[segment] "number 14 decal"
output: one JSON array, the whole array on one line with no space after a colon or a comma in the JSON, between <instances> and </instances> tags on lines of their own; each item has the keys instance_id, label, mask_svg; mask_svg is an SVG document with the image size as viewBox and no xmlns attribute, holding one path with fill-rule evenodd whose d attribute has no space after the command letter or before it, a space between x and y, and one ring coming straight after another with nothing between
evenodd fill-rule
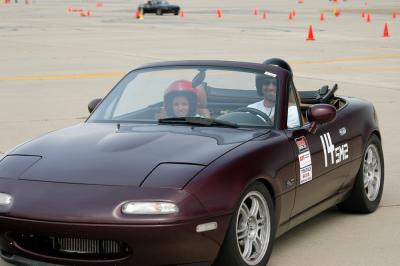
<instances>
[{"instance_id":1,"label":"number 14 decal","mask_svg":"<svg viewBox=\"0 0 400 266\"><path fill-rule=\"evenodd\" d=\"M332 142L331 137L329 132L320 136L321 141L324 153L325 164L325 168L329 166L328 157L330 155L331 166L332 165L336 164L348 159L348 144L346 143L341 145L335 146Z\"/></svg>"}]
</instances>

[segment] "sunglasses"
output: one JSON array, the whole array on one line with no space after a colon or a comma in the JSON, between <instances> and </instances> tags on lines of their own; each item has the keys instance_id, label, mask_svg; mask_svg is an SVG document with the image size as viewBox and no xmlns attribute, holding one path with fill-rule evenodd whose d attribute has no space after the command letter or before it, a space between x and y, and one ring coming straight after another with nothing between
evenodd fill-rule
<instances>
[{"instance_id":1,"label":"sunglasses","mask_svg":"<svg viewBox=\"0 0 400 266\"><path fill-rule=\"evenodd\" d=\"M271 84L274 86L277 86L277 81L274 79L265 79L262 84L264 85L268 85L267 86Z\"/></svg>"}]
</instances>

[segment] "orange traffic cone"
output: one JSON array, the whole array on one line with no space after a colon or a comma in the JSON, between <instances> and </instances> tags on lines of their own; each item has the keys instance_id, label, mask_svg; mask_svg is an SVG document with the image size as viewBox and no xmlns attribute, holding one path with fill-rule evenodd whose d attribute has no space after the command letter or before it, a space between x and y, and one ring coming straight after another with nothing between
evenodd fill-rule
<instances>
[{"instance_id":1,"label":"orange traffic cone","mask_svg":"<svg viewBox=\"0 0 400 266\"><path fill-rule=\"evenodd\" d=\"M103 3L101 2L97 2L96 5L96 7L103 7Z\"/></svg>"},{"instance_id":2,"label":"orange traffic cone","mask_svg":"<svg viewBox=\"0 0 400 266\"><path fill-rule=\"evenodd\" d=\"M135 16L138 20L140 17L140 11L138 7L136 10Z\"/></svg>"},{"instance_id":3,"label":"orange traffic cone","mask_svg":"<svg viewBox=\"0 0 400 266\"><path fill-rule=\"evenodd\" d=\"M396 11L393 11L392 16L393 19L396 19L397 15Z\"/></svg>"},{"instance_id":4,"label":"orange traffic cone","mask_svg":"<svg viewBox=\"0 0 400 266\"><path fill-rule=\"evenodd\" d=\"M293 18L293 16L292 12L290 12L288 18L290 20L294 19Z\"/></svg>"},{"instance_id":5,"label":"orange traffic cone","mask_svg":"<svg viewBox=\"0 0 400 266\"><path fill-rule=\"evenodd\" d=\"M325 16L324 13L321 13L320 16L320 21L324 21L325 20Z\"/></svg>"},{"instance_id":6,"label":"orange traffic cone","mask_svg":"<svg viewBox=\"0 0 400 266\"><path fill-rule=\"evenodd\" d=\"M292 16L295 17L296 16L296 12L293 8L292 12Z\"/></svg>"},{"instance_id":7,"label":"orange traffic cone","mask_svg":"<svg viewBox=\"0 0 400 266\"><path fill-rule=\"evenodd\" d=\"M267 16L266 11L263 11L262 15L262 19L265 19L263 20L267 19Z\"/></svg>"},{"instance_id":8,"label":"orange traffic cone","mask_svg":"<svg viewBox=\"0 0 400 266\"><path fill-rule=\"evenodd\" d=\"M185 17L185 16L183 9L180 13L180 17Z\"/></svg>"},{"instance_id":9,"label":"orange traffic cone","mask_svg":"<svg viewBox=\"0 0 400 266\"><path fill-rule=\"evenodd\" d=\"M368 13L366 22L369 23L371 22L371 15L372 14Z\"/></svg>"},{"instance_id":10,"label":"orange traffic cone","mask_svg":"<svg viewBox=\"0 0 400 266\"><path fill-rule=\"evenodd\" d=\"M361 17L364 18L365 18L365 11L363 10L361 14Z\"/></svg>"},{"instance_id":11,"label":"orange traffic cone","mask_svg":"<svg viewBox=\"0 0 400 266\"><path fill-rule=\"evenodd\" d=\"M303 4L304 2L304 0L298 0L299 5L300 4Z\"/></svg>"},{"instance_id":12,"label":"orange traffic cone","mask_svg":"<svg viewBox=\"0 0 400 266\"><path fill-rule=\"evenodd\" d=\"M253 15L256 16L258 15L258 11L256 7L253 12Z\"/></svg>"},{"instance_id":13,"label":"orange traffic cone","mask_svg":"<svg viewBox=\"0 0 400 266\"><path fill-rule=\"evenodd\" d=\"M220 8L218 8L217 11L217 16L218 18L222 18L222 12Z\"/></svg>"},{"instance_id":14,"label":"orange traffic cone","mask_svg":"<svg viewBox=\"0 0 400 266\"><path fill-rule=\"evenodd\" d=\"M310 24L308 34L308 36L306 40L308 41L312 41L315 40L313 32L312 24Z\"/></svg>"},{"instance_id":15,"label":"orange traffic cone","mask_svg":"<svg viewBox=\"0 0 400 266\"><path fill-rule=\"evenodd\" d=\"M389 24L385 23L383 37L390 37L390 34L388 29L388 25Z\"/></svg>"}]
</instances>

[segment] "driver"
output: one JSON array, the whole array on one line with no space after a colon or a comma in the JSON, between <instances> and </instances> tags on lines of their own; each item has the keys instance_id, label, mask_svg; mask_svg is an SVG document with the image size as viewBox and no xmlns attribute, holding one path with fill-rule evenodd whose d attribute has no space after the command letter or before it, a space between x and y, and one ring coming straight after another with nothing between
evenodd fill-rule
<instances>
[{"instance_id":1,"label":"driver","mask_svg":"<svg viewBox=\"0 0 400 266\"><path fill-rule=\"evenodd\" d=\"M210 115L207 108L204 106L206 105L205 94L200 88L192 88L192 82L185 80L177 80L170 84L166 90L164 94L164 106L162 109L160 114L157 114L157 118L172 117L185 117L198 116L209 117Z\"/></svg>"},{"instance_id":2,"label":"driver","mask_svg":"<svg viewBox=\"0 0 400 266\"><path fill-rule=\"evenodd\" d=\"M263 112L268 115L268 117L274 122L275 110L276 95L277 87L277 79L266 75L258 75L256 79L256 85L259 95L264 97L264 99L258 102L248 105L248 107L256 109ZM293 128L298 126L299 122L298 111L296 106L289 106L288 111L288 117L287 124L288 128Z\"/></svg>"},{"instance_id":3,"label":"driver","mask_svg":"<svg viewBox=\"0 0 400 266\"><path fill-rule=\"evenodd\" d=\"M256 84L259 95L264 97L264 99L258 102L248 105L248 107L256 109L263 112L269 116L272 122L273 120L274 122L275 106L276 98L277 82L276 78L271 77L262 75L264 76L259 75L256 79Z\"/></svg>"}]
</instances>

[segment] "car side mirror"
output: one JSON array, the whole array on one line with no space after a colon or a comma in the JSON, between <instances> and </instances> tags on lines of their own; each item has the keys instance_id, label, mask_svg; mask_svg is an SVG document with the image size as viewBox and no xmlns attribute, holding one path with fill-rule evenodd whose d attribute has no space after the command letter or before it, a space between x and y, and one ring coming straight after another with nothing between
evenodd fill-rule
<instances>
[{"instance_id":1,"label":"car side mirror","mask_svg":"<svg viewBox=\"0 0 400 266\"><path fill-rule=\"evenodd\" d=\"M327 123L335 120L336 116L336 109L334 106L327 104L316 104L311 106L310 106L306 113L307 118L311 123L310 127L308 131L313 134L316 132L317 125L320 124Z\"/></svg>"},{"instance_id":2,"label":"car side mirror","mask_svg":"<svg viewBox=\"0 0 400 266\"><path fill-rule=\"evenodd\" d=\"M91 100L88 105L88 109L89 113L92 113L93 111L102 100L101 98L97 98L92 100Z\"/></svg>"}]
</instances>

